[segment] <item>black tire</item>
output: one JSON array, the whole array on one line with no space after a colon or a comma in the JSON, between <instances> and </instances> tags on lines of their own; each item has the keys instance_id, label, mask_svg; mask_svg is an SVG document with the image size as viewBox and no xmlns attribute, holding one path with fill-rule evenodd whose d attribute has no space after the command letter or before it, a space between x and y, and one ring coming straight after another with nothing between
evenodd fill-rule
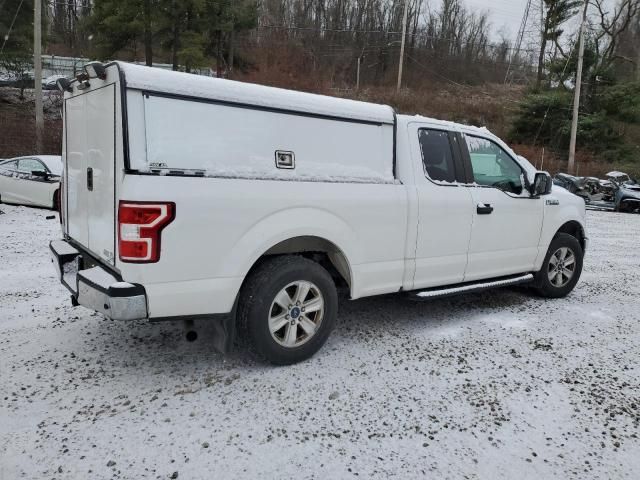
<instances>
[{"instance_id":1,"label":"black tire","mask_svg":"<svg viewBox=\"0 0 640 480\"><path fill-rule=\"evenodd\" d=\"M60 191L58 190L56 190L53 195L52 206L52 210L59 211Z\"/></svg>"},{"instance_id":2,"label":"black tire","mask_svg":"<svg viewBox=\"0 0 640 480\"><path fill-rule=\"evenodd\" d=\"M579 280L582 271L584 254L581 246L578 240L571 235L564 233L558 233L551 242L540 271L535 274L534 287L541 296L549 298L561 298L566 296L572 291ZM572 252L575 260L575 266L572 277L566 283L562 284L565 278L561 277L560 286L552 282L549 277L551 270L556 267L551 264L552 256L562 248L565 248Z\"/></svg>"},{"instance_id":3,"label":"black tire","mask_svg":"<svg viewBox=\"0 0 640 480\"><path fill-rule=\"evenodd\" d=\"M288 255L265 259L248 277L241 291L238 307L238 323L239 331L249 343L251 349L268 362L278 365L287 365L302 361L312 356L321 348L329 336L335 325L338 308L338 299L335 285L329 273L317 263L300 256ZM310 337L297 322L294 330L299 332L298 336L294 333L292 338L304 343L289 347L279 343L276 339L280 332L289 332L289 324L294 316L300 322L305 315L291 310L279 312L280 307L275 301L277 295L287 287L297 294L296 282L309 282L312 286L310 295L318 294L323 303L323 308L316 331ZM278 331L272 333L270 327L270 318L276 315L290 313L287 319L292 318Z\"/></svg>"}]
</instances>

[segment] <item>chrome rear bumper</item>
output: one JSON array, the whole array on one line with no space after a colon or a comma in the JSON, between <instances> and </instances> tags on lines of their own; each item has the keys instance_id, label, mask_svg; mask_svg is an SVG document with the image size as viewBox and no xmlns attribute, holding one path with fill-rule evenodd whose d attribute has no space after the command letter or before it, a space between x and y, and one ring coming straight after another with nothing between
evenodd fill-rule
<instances>
[{"instance_id":1,"label":"chrome rear bumper","mask_svg":"<svg viewBox=\"0 0 640 480\"><path fill-rule=\"evenodd\" d=\"M147 302L146 293L143 286L120 281L115 276L99 265L88 268L83 268L83 257L80 251L68 242L63 240L50 241L52 259L61 282L71 293L74 300L81 305L101 313L107 317L116 320L131 320L148 318Z\"/></svg>"}]
</instances>

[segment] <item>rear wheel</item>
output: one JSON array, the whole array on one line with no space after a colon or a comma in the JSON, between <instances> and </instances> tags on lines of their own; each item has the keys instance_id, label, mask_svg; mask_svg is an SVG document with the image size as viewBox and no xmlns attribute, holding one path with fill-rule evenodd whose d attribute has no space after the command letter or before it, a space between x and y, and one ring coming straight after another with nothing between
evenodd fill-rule
<instances>
[{"instance_id":1,"label":"rear wheel","mask_svg":"<svg viewBox=\"0 0 640 480\"><path fill-rule=\"evenodd\" d=\"M558 298L566 296L573 290L579 279L582 271L583 261L583 251L581 245L575 237L565 233L558 233L554 238L551 243L541 269L536 275L535 280L535 287L540 295L551 298Z\"/></svg>"},{"instance_id":2,"label":"rear wheel","mask_svg":"<svg viewBox=\"0 0 640 480\"><path fill-rule=\"evenodd\" d=\"M274 364L283 365L295 363L310 357L322 347L335 325L338 304L336 288L328 272L317 263L299 256L280 256L266 260L253 271L245 284L241 293L238 312L238 319L240 330L248 340L252 348L262 357Z\"/></svg>"}]
</instances>

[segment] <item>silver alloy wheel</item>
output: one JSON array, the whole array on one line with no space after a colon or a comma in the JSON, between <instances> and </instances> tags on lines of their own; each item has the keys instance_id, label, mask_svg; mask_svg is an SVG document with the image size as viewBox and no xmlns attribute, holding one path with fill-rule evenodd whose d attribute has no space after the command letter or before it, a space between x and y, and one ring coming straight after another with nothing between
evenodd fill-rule
<instances>
[{"instance_id":1,"label":"silver alloy wheel","mask_svg":"<svg viewBox=\"0 0 640 480\"><path fill-rule=\"evenodd\" d=\"M289 348L295 348L305 343L313 337L319 329L324 313L324 299L319 288L311 282L302 280L291 283L283 288L276 296L269 309L269 329L273 338L279 345Z\"/></svg>"},{"instance_id":2,"label":"silver alloy wheel","mask_svg":"<svg viewBox=\"0 0 640 480\"><path fill-rule=\"evenodd\" d=\"M548 269L548 277L550 282L554 287L561 288L568 284L574 275L576 266L576 258L574 253L569 247L561 247L552 254L549 260Z\"/></svg>"}]
</instances>

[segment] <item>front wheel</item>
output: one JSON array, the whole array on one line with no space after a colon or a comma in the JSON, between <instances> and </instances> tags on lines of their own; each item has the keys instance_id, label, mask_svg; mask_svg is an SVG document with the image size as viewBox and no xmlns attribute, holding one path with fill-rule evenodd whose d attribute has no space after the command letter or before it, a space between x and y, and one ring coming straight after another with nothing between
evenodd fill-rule
<instances>
[{"instance_id":1,"label":"front wheel","mask_svg":"<svg viewBox=\"0 0 640 480\"><path fill-rule=\"evenodd\" d=\"M540 295L551 298L560 298L566 296L573 290L579 279L582 271L583 263L583 251L581 245L575 237L565 233L558 233L552 241L544 260L541 270L536 274L535 281L535 288Z\"/></svg>"},{"instance_id":2,"label":"front wheel","mask_svg":"<svg viewBox=\"0 0 640 480\"><path fill-rule=\"evenodd\" d=\"M295 363L309 358L322 347L335 325L337 314L338 300L335 286L328 272L317 263L303 257L291 255L268 258L252 272L242 289L238 312L238 321L241 333L246 336L254 350L262 357L273 364L284 365Z\"/></svg>"}]
</instances>

